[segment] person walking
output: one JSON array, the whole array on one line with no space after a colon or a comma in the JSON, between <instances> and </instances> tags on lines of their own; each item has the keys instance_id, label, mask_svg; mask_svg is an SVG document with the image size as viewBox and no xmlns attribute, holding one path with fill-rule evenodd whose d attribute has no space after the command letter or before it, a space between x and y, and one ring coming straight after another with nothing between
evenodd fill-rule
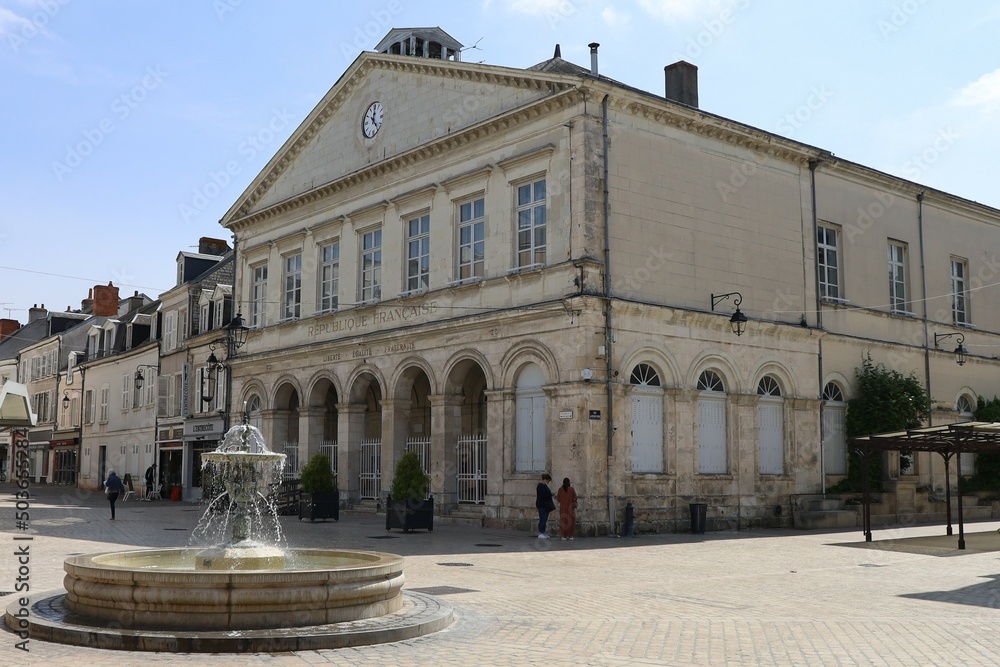
<instances>
[{"instance_id":1,"label":"person walking","mask_svg":"<svg viewBox=\"0 0 1000 667\"><path fill-rule=\"evenodd\" d=\"M546 532L547 519L550 512L555 510L555 506L552 492L548 485L552 479L548 473L544 473L536 488L536 506L539 518L538 523L538 539L549 539L549 535Z\"/></svg>"},{"instance_id":2,"label":"person walking","mask_svg":"<svg viewBox=\"0 0 1000 667\"><path fill-rule=\"evenodd\" d=\"M576 524L576 510L578 502L577 494L571 485L569 478L564 478L561 487L557 490L556 497L559 507L559 516L560 536L562 540L573 540L575 536Z\"/></svg>"},{"instance_id":3,"label":"person walking","mask_svg":"<svg viewBox=\"0 0 1000 667\"><path fill-rule=\"evenodd\" d=\"M110 469L105 484L106 497L110 501L111 515L111 520L115 520L115 504L119 496L124 490L124 485L113 469Z\"/></svg>"}]
</instances>

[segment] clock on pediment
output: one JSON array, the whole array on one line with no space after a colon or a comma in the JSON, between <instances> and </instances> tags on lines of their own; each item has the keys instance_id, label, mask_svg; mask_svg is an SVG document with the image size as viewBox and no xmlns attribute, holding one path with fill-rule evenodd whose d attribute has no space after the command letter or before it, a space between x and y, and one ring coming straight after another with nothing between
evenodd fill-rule
<instances>
[{"instance_id":1,"label":"clock on pediment","mask_svg":"<svg viewBox=\"0 0 1000 667\"><path fill-rule=\"evenodd\" d=\"M368 139L373 139L383 125L384 107L380 101L376 101L371 103L365 112L362 121L362 132L364 137Z\"/></svg>"}]
</instances>

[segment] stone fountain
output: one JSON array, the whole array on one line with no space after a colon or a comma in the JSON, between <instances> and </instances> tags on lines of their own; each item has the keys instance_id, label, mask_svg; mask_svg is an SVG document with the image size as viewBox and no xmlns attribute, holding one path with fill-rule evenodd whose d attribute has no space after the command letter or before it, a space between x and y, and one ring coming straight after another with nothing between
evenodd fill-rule
<instances>
[{"instance_id":1,"label":"stone fountain","mask_svg":"<svg viewBox=\"0 0 1000 667\"><path fill-rule=\"evenodd\" d=\"M257 429L245 423L232 427L216 451L203 455L206 476L224 488L209 504L195 532L195 537L223 539L208 546L111 552L70 557L64 562L66 594L33 599L31 637L82 645L139 650L234 651L272 651L357 645L410 638L446 627L452 620L451 608L425 595L401 592L404 580L401 556L377 552L282 548L281 528L268 492L280 478L285 456L269 451ZM6 611L8 628L19 630L23 620L12 616L14 605Z\"/></svg>"}]
</instances>

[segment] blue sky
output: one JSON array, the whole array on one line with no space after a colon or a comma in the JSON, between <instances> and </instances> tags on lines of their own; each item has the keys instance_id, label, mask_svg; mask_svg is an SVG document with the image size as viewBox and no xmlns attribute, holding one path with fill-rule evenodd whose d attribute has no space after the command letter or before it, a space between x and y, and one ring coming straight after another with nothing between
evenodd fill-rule
<instances>
[{"instance_id":1,"label":"blue sky","mask_svg":"<svg viewBox=\"0 0 1000 667\"><path fill-rule=\"evenodd\" d=\"M0 112L4 121L0 142L0 316L24 320L34 302L55 310L78 307L91 285L113 281L125 296L137 290L154 297L173 286L177 252L194 249L200 236L230 237L217 221L363 48L370 49L393 27L438 25L469 47L462 60L523 68L549 58L558 42L564 58L588 66L590 41L600 42L600 73L662 95L664 66L682 58L699 66L700 104L705 110L828 150L843 158L999 208L994 162L1000 146L1000 5L976 0L953 3L931 0L816 0L809 2L748 0L467 0L463 2L205 0L201 2L83 0L0 0ZM223 176L229 162L239 165L235 176Z\"/></svg>"}]
</instances>

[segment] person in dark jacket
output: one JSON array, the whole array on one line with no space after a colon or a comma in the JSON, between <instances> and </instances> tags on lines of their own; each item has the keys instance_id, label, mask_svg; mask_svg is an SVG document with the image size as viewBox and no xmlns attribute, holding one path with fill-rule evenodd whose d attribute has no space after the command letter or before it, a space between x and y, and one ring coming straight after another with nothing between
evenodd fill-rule
<instances>
[{"instance_id":1,"label":"person in dark jacket","mask_svg":"<svg viewBox=\"0 0 1000 667\"><path fill-rule=\"evenodd\" d=\"M111 514L111 520L115 520L115 504L120 494L124 492L124 485L113 469L108 471L108 476L105 485L105 489L107 497L110 502Z\"/></svg>"},{"instance_id":2,"label":"person in dark jacket","mask_svg":"<svg viewBox=\"0 0 1000 667\"><path fill-rule=\"evenodd\" d=\"M548 473L544 473L539 483L536 488L536 507L539 515L538 526L538 539L549 539L549 535L546 532L546 526L549 513L555 509L555 505L552 492L548 485L552 479Z\"/></svg>"}]
</instances>

